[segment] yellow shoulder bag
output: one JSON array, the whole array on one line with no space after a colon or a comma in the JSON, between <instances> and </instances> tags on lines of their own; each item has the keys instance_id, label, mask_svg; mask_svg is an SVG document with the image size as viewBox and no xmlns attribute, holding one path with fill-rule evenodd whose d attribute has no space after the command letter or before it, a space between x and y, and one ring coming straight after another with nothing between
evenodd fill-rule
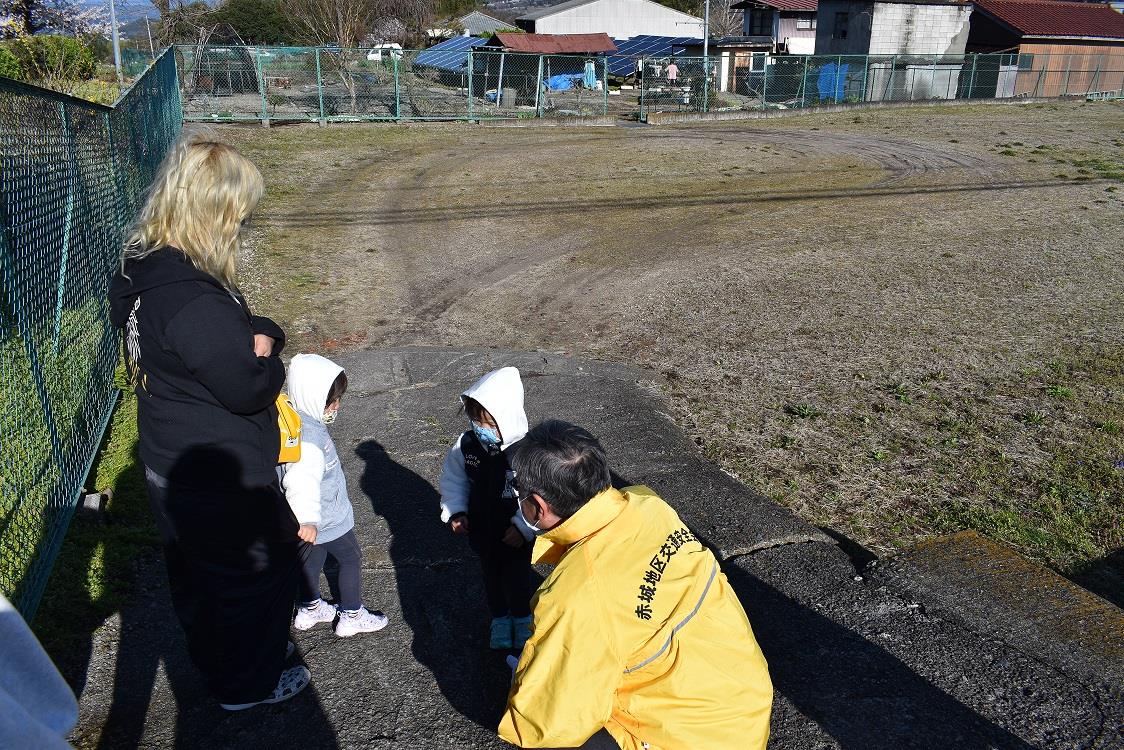
<instances>
[{"instance_id":1,"label":"yellow shoulder bag","mask_svg":"<svg viewBox=\"0 0 1124 750\"><path fill-rule=\"evenodd\" d=\"M280 435L280 451L278 464L294 463L299 461L301 453L301 419L287 394L281 392L275 401L278 413L278 424Z\"/></svg>"}]
</instances>

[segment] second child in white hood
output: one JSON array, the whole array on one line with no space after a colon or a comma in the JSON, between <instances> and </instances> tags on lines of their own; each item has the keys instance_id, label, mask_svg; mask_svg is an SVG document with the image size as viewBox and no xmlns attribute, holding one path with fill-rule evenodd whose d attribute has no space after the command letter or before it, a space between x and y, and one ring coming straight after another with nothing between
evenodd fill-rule
<instances>
[{"instance_id":1,"label":"second child in white hood","mask_svg":"<svg viewBox=\"0 0 1124 750\"><path fill-rule=\"evenodd\" d=\"M446 456L439 482L441 497L441 517L456 534L468 534L470 545L480 558L487 602L492 614L490 645L492 649L521 649L531 634L531 555L534 533L518 512L509 461L509 451L527 432L528 424L524 409L524 391L519 372L515 367L505 367L485 375L460 396L471 426L457 440Z\"/></svg>"},{"instance_id":2,"label":"second child in white hood","mask_svg":"<svg viewBox=\"0 0 1124 750\"><path fill-rule=\"evenodd\" d=\"M331 622L340 616L334 632L341 637L379 630L388 623L384 614L367 611L361 601L361 550L354 531L354 518L345 478L335 447L326 426L334 421L347 386L347 378L343 369L329 359L313 354L299 354L291 361L288 374L288 394L301 418L301 453L299 461L284 465L282 483L286 497L300 526L302 573L300 600L293 626L303 631L321 622ZM323 601L320 592L320 575L329 554L339 563L340 600L335 608Z\"/></svg>"}]
</instances>

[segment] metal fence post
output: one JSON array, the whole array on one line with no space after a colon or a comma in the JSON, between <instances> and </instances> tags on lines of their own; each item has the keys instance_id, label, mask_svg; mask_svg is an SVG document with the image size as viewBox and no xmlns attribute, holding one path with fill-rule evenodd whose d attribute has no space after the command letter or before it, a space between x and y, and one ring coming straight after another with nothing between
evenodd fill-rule
<instances>
[{"instance_id":1,"label":"metal fence post","mask_svg":"<svg viewBox=\"0 0 1124 750\"><path fill-rule=\"evenodd\" d=\"M73 227L77 161L74 149L74 137L66 104L59 103L58 107L62 124L67 154L67 192L61 253L57 284L53 352L57 356L61 334L62 313L68 268L70 244L70 237Z\"/></svg>"},{"instance_id":2,"label":"metal fence post","mask_svg":"<svg viewBox=\"0 0 1124 750\"><path fill-rule=\"evenodd\" d=\"M708 112L709 100L709 86L710 82L709 61L709 57L704 55L703 60L704 81L703 79L703 103L702 112L704 113Z\"/></svg>"},{"instance_id":3,"label":"metal fence post","mask_svg":"<svg viewBox=\"0 0 1124 750\"><path fill-rule=\"evenodd\" d=\"M543 115L543 82L544 56L540 54L538 61L538 69L536 91L536 117L540 119Z\"/></svg>"},{"instance_id":4,"label":"metal fence post","mask_svg":"<svg viewBox=\"0 0 1124 750\"><path fill-rule=\"evenodd\" d=\"M467 115L470 120L473 114L473 62L474 58L473 49L469 48L467 55Z\"/></svg>"},{"instance_id":5,"label":"metal fence post","mask_svg":"<svg viewBox=\"0 0 1124 750\"><path fill-rule=\"evenodd\" d=\"M318 99L319 105L319 120L322 125L325 121L325 114L324 99L322 81L322 74L320 52L320 47L315 47L315 57L317 84Z\"/></svg>"},{"instance_id":6,"label":"metal fence post","mask_svg":"<svg viewBox=\"0 0 1124 750\"><path fill-rule=\"evenodd\" d=\"M396 120L401 120L401 93L400 84L399 57L391 52L394 82L395 105L394 114Z\"/></svg>"},{"instance_id":7,"label":"metal fence post","mask_svg":"<svg viewBox=\"0 0 1124 750\"><path fill-rule=\"evenodd\" d=\"M887 80L886 88L884 92L883 101L894 101L893 83L896 69L896 55L891 57L890 66L890 73Z\"/></svg>"},{"instance_id":8,"label":"metal fence post","mask_svg":"<svg viewBox=\"0 0 1124 750\"><path fill-rule=\"evenodd\" d=\"M966 99L971 99L972 97L977 70L979 53L972 55L972 65Z\"/></svg>"},{"instance_id":9,"label":"metal fence post","mask_svg":"<svg viewBox=\"0 0 1124 750\"><path fill-rule=\"evenodd\" d=\"M608 115L609 102L608 73L609 69L608 62L608 55L603 58L602 84L604 105L603 108L603 115Z\"/></svg>"},{"instance_id":10,"label":"metal fence post","mask_svg":"<svg viewBox=\"0 0 1124 750\"><path fill-rule=\"evenodd\" d=\"M1103 55L1099 55L1093 77L1091 78L1086 92L1086 96L1097 91L1096 85L1099 81L1099 78L1103 61Z\"/></svg>"},{"instance_id":11,"label":"metal fence post","mask_svg":"<svg viewBox=\"0 0 1124 750\"><path fill-rule=\"evenodd\" d=\"M804 58L804 65L800 89L801 93L801 104L802 108L807 106L806 105L807 75L809 62L809 56L805 55Z\"/></svg>"},{"instance_id":12,"label":"metal fence post","mask_svg":"<svg viewBox=\"0 0 1124 750\"><path fill-rule=\"evenodd\" d=\"M861 103L867 101L870 56L868 53L864 58L864 70L862 80L862 88L860 98Z\"/></svg>"},{"instance_id":13,"label":"metal fence post","mask_svg":"<svg viewBox=\"0 0 1124 750\"><path fill-rule=\"evenodd\" d=\"M1067 62L1065 79L1064 88L1061 96L1068 96L1068 90L1070 81L1070 77L1072 65L1072 54L1067 54Z\"/></svg>"},{"instance_id":14,"label":"metal fence post","mask_svg":"<svg viewBox=\"0 0 1124 750\"><path fill-rule=\"evenodd\" d=\"M260 48L255 48L256 73L261 97L261 119L264 126L269 126L268 107L266 93L266 87L261 58Z\"/></svg>"},{"instance_id":15,"label":"metal fence post","mask_svg":"<svg viewBox=\"0 0 1124 750\"><path fill-rule=\"evenodd\" d=\"M763 75L761 101L761 110L767 109L767 89L769 73L769 56L767 52L764 56L763 67ZM736 53L732 58L734 62L734 70L735 82L737 69L736 62ZM750 69L752 70L752 60Z\"/></svg>"}]
</instances>

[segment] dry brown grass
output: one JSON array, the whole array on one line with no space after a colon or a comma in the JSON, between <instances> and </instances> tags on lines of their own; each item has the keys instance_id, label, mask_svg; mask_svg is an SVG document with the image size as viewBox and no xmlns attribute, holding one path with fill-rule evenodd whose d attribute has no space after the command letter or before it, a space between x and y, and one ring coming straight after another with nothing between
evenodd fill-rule
<instances>
[{"instance_id":1,"label":"dry brown grass","mask_svg":"<svg viewBox=\"0 0 1124 750\"><path fill-rule=\"evenodd\" d=\"M652 129L505 129L468 126L229 129L223 132L261 164L272 192L260 211L251 288L260 306L277 314L302 348L405 343L541 348L649 366L684 428L723 467L807 517L883 550L935 533L974 526L1068 572L1121 547L1124 361L1121 286L1124 146L1119 129L1124 106L1058 104L902 110Z\"/></svg>"}]
</instances>

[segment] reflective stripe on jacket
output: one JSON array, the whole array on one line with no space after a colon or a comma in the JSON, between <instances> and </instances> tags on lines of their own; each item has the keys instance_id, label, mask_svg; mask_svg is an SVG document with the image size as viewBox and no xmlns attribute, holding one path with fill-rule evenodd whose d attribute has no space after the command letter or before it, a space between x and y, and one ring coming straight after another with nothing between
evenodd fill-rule
<instances>
[{"instance_id":1,"label":"reflective stripe on jacket","mask_svg":"<svg viewBox=\"0 0 1124 750\"><path fill-rule=\"evenodd\" d=\"M579 512L537 540L534 561L557 565L539 589L534 602L534 634L522 653L498 733L507 741L522 747L576 747L604 726L625 750L639 750L646 743L651 750L761 750L767 743L773 692L767 666L744 611L711 552L696 539L673 509L646 487L627 487L623 492L610 488L591 499Z\"/></svg>"}]
</instances>

